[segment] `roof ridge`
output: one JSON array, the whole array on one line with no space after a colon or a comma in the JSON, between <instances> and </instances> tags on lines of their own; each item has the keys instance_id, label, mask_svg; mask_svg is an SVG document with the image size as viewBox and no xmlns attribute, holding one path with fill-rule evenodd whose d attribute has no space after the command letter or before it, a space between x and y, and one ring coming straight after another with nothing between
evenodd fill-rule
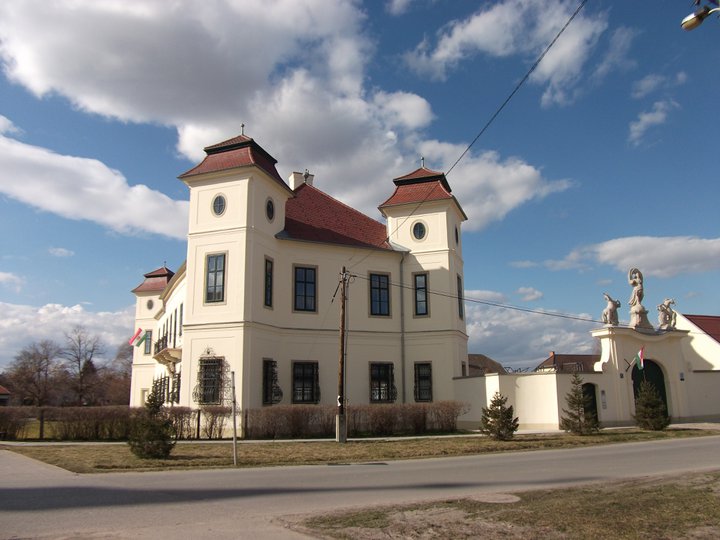
<instances>
[{"instance_id":1,"label":"roof ridge","mask_svg":"<svg viewBox=\"0 0 720 540\"><path fill-rule=\"evenodd\" d=\"M384 227L383 223L352 207L342 201L323 191L319 189L314 186L305 183L298 187L295 191L298 192L305 187L310 188L319 194L325 197L330 199L348 209L354 213L362 216L367 219L375 222Z\"/></svg>"}]
</instances>

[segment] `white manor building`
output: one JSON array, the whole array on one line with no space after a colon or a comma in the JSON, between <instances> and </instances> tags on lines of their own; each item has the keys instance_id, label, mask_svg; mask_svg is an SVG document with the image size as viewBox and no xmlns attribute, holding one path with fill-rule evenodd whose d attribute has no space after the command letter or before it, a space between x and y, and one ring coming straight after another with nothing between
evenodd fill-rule
<instances>
[{"instance_id":1,"label":"white manor building","mask_svg":"<svg viewBox=\"0 0 720 540\"><path fill-rule=\"evenodd\" d=\"M443 174L422 168L394 180L395 192L379 207L388 222L384 225L347 206L313 186L313 174L293 173L287 185L275 170L276 161L252 139L242 135L205 149L207 156L199 165L179 177L190 190L187 262L175 274L163 267L147 274L136 290L136 327L148 336L135 351L130 405L141 406L155 379L165 380L173 400L184 406L220 403L228 389L230 370L235 372L238 406L244 409L277 403L336 403L338 384L340 301L333 301L344 266L352 274L347 303L347 399L350 404L445 400L454 399L454 379L467 371L467 343L463 307L463 266L460 228L466 217Z\"/></svg>"},{"instance_id":2,"label":"white manor building","mask_svg":"<svg viewBox=\"0 0 720 540\"><path fill-rule=\"evenodd\" d=\"M678 313L673 327L656 330L646 324L627 327L609 323L590 333L602 343L600 357L575 361L573 370L547 361L537 372L520 374L490 373L476 369L469 363L463 301L462 224L467 218L443 174L423 167L393 180L395 190L379 207L387 223L380 223L331 197L313 185L313 174L293 173L286 184L278 174L274 159L251 138L242 135L206 148L204 161L179 177L190 189L187 260L175 274L164 266L146 274L143 282L135 288L137 340L144 339L134 351L130 405L141 406L156 380L163 384L168 402L190 407L227 403L231 371L235 373L237 404L243 410L278 404L336 404L338 392L340 305L338 289L343 268L351 275L347 300L346 397L349 404L402 403L460 400L470 404L470 411L461 418L462 427L477 427L482 409L497 391L508 397L523 428L557 429L573 371L579 371L603 426L631 424L637 380L650 374L661 389L673 420L720 419L720 317L684 316ZM643 346L647 360L642 374L629 362Z\"/></svg>"}]
</instances>

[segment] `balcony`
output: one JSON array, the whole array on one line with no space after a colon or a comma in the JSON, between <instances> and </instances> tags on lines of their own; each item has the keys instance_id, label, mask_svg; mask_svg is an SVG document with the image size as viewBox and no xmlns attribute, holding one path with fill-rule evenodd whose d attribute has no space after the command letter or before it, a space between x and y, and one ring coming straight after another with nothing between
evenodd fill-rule
<instances>
[{"instance_id":1,"label":"balcony","mask_svg":"<svg viewBox=\"0 0 720 540\"><path fill-rule=\"evenodd\" d=\"M175 366L182 360L182 348L172 347L172 344L168 338L168 336L163 336L154 343L154 351L153 358L160 363L166 366L171 373L175 373Z\"/></svg>"}]
</instances>

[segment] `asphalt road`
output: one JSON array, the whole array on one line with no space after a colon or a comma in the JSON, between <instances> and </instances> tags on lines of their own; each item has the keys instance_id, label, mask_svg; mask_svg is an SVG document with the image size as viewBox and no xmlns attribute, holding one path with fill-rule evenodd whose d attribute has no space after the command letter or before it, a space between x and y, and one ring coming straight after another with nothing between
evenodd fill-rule
<instances>
[{"instance_id":1,"label":"asphalt road","mask_svg":"<svg viewBox=\"0 0 720 540\"><path fill-rule=\"evenodd\" d=\"M490 493L505 493L647 476L720 469L720 436L613 445L574 449L511 453L467 457L359 464L241 469L78 475L5 451L0 451L0 538L151 538L156 539L305 538L281 526L278 517L343 508Z\"/></svg>"}]
</instances>

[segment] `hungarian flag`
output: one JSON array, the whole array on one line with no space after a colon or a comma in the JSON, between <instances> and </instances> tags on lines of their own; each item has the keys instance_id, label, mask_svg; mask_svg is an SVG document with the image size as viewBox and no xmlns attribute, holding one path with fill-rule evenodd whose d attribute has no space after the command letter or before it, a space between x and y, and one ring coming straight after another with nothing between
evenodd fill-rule
<instances>
[{"instance_id":1,"label":"hungarian flag","mask_svg":"<svg viewBox=\"0 0 720 540\"><path fill-rule=\"evenodd\" d=\"M136 347L140 347L140 346L146 339L148 334L147 333L143 333L134 343L135 348Z\"/></svg>"},{"instance_id":2,"label":"hungarian flag","mask_svg":"<svg viewBox=\"0 0 720 540\"><path fill-rule=\"evenodd\" d=\"M137 341L139 338L142 332L142 328L138 328L138 329L134 335L128 340L128 344L131 345L136 345Z\"/></svg>"},{"instance_id":3,"label":"hungarian flag","mask_svg":"<svg viewBox=\"0 0 720 540\"><path fill-rule=\"evenodd\" d=\"M644 347L643 345L634 358L634 362L635 362L638 369L640 370L644 369Z\"/></svg>"}]
</instances>

